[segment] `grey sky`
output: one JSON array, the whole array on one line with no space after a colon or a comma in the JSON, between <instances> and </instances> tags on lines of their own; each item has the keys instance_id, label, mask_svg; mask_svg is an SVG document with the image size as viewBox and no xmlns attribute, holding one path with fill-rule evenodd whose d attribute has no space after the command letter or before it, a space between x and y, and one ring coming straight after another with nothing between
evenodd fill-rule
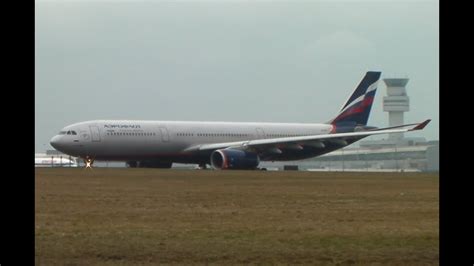
<instances>
[{"instance_id":1,"label":"grey sky","mask_svg":"<svg viewBox=\"0 0 474 266\"><path fill-rule=\"evenodd\" d=\"M437 1L268 2L229 1L224 3L199 1L155 2L110 1L66 2L37 1L36 5L35 58L35 151L40 152L50 148L49 139L66 125L81 121L100 119L185 120L287 122L324 122L333 117L367 70L381 70L383 77L410 77L407 87L411 111L405 114L405 123L418 122L431 117L432 123L422 132L409 135L439 139L439 10ZM385 85L381 81L368 124L386 127L388 114L382 110L382 97L386 94Z\"/></svg>"}]
</instances>

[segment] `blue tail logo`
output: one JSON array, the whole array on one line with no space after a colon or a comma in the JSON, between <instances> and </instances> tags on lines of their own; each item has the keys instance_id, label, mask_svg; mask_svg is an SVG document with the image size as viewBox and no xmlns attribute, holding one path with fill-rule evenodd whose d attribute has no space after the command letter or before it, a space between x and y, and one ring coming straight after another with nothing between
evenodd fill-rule
<instances>
[{"instance_id":1,"label":"blue tail logo","mask_svg":"<svg viewBox=\"0 0 474 266\"><path fill-rule=\"evenodd\" d=\"M379 80L382 72L375 72L371 71L366 73L364 77L352 94L342 107L337 117L328 122L336 126L349 126L366 125L369 117L370 112L376 92L378 80Z\"/></svg>"}]
</instances>

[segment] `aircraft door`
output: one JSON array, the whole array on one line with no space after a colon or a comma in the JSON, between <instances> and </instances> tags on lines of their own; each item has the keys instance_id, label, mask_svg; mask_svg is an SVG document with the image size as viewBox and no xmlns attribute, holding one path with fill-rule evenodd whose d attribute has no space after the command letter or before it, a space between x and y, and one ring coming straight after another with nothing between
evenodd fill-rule
<instances>
[{"instance_id":1,"label":"aircraft door","mask_svg":"<svg viewBox=\"0 0 474 266\"><path fill-rule=\"evenodd\" d=\"M90 126L90 129L92 138L92 142L99 142L101 141L100 134L98 126Z\"/></svg>"},{"instance_id":2,"label":"aircraft door","mask_svg":"<svg viewBox=\"0 0 474 266\"><path fill-rule=\"evenodd\" d=\"M163 126L159 127L159 128L161 136L161 141L164 142L169 142L169 134L167 128Z\"/></svg>"}]
</instances>

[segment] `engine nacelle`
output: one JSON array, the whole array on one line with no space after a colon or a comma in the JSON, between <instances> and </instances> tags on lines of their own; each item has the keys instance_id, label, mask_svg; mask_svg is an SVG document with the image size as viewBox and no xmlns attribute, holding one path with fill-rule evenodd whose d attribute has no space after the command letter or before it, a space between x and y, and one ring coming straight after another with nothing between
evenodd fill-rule
<instances>
[{"instance_id":1,"label":"engine nacelle","mask_svg":"<svg viewBox=\"0 0 474 266\"><path fill-rule=\"evenodd\" d=\"M257 154L252 152L248 152L240 150L234 149L222 149L214 151L211 155L210 161L213 168L218 169L254 169L259 165L260 160Z\"/></svg>"}]
</instances>

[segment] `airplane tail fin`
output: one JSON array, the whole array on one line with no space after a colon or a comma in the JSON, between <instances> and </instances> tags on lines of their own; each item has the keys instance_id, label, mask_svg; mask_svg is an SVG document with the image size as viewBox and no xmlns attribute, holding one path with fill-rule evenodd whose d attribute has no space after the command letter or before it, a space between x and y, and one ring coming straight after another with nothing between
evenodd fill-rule
<instances>
[{"instance_id":1,"label":"airplane tail fin","mask_svg":"<svg viewBox=\"0 0 474 266\"><path fill-rule=\"evenodd\" d=\"M338 115L328 123L335 125L345 125L349 126L366 125L369 117L370 112L375 95L377 87L378 79L379 81L382 72L368 71L357 87L342 107Z\"/></svg>"}]
</instances>

